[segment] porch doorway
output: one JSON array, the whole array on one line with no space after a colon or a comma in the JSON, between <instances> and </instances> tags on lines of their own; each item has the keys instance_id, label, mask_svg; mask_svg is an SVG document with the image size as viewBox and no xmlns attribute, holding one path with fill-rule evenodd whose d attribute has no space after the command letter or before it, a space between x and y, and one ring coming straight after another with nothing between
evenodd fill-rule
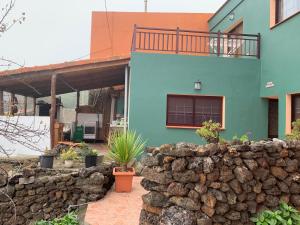
<instances>
[{"instance_id":1,"label":"porch doorway","mask_svg":"<svg viewBox=\"0 0 300 225\"><path fill-rule=\"evenodd\" d=\"M268 138L278 138L278 99L269 99L268 116Z\"/></svg>"}]
</instances>

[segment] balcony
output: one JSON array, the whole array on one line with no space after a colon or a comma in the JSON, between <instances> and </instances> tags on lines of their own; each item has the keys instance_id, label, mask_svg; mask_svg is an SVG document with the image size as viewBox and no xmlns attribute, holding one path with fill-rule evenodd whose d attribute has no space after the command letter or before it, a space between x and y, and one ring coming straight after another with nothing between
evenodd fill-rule
<instances>
[{"instance_id":1,"label":"balcony","mask_svg":"<svg viewBox=\"0 0 300 225\"><path fill-rule=\"evenodd\" d=\"M240 34L216 32L207 32L188 30L184 30L179 28L175 29L169 29L149 27L140 27L135 25L132 42L132 52L166 53L171 54L198 55L206 56L211 55L215 55L221 57L245 57L260 58L260 34L256 35L252 34Z\"/></svg>"}]
</instances>

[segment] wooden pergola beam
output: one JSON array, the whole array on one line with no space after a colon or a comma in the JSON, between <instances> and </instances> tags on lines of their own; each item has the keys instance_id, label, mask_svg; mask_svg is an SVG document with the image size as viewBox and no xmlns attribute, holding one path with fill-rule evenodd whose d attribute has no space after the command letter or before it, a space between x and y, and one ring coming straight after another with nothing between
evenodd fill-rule
<instances>
[{"instance_id":1,"label":"wooden pergola beam","mask_svg":"<svg viewBox=\"0 0 300 225\"><path fill-rule=\"evenodd\" d=\"M51 144L51 148L54 148L55 142L54 137L55 139L55 123L56 117L55 119L56 111L56 88L57 78L57 74L53 74L51 78L51 102L50 119L50 132Z\"/></svg>"}]
</instances>

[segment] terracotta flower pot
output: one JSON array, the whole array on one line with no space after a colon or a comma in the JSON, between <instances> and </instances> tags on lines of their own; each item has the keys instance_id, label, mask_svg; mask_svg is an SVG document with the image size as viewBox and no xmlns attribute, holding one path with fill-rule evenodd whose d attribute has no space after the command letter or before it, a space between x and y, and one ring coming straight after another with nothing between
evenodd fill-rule
<instances>
[{"instance_id":1,"label":"terracotta flower pot","mask_svg":"<svg viewBox=\"0 0 300 225\"><path fill-rule=\"evenodd\" d=\"M120 171L120 167L117 167L113 169L113 174L115 177L115 191L120 193L123 192L131 192L132 188L132 184L133 176L135 175L135 171L134 168L129 168L130 171L126 172L118 172Z\"/></svg>"}]
</instances>

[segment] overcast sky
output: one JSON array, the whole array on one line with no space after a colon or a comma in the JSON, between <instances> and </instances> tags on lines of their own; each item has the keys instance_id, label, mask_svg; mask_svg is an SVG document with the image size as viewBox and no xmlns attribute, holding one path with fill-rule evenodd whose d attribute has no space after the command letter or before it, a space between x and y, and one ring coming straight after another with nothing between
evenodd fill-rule
<instances>
[{"instance_id":1,"label":"overcast sky","mask_svg":"<svg viewBox=\"0 0 300 225\"><path fill-rule=\"evenodd\" d=\"M79 58L88 58L89 54L91 19L91 11L104 11L105 7L104 0L17 0L16 6L13 13L17 15L22 12L26 12L26 21L23 25L18 25L14 27L0 38L0 55L14 60L27 66L39 65L69 61ZM148 10L151 12L215 12L226 0L148 0ZM144 0L107 0L107 5L108 11L144 11ZM0 0L0 7L2 2L8 0Z\"/></svg>"}]
</instances>

